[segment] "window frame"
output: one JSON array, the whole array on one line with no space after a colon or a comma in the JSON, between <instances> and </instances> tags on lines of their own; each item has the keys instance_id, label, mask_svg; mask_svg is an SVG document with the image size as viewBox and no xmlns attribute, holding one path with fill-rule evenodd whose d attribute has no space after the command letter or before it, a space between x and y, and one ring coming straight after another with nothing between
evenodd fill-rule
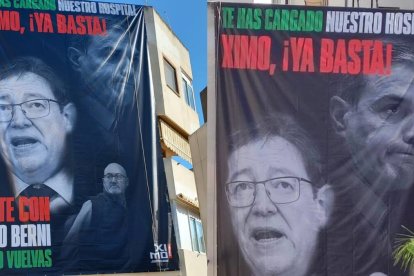
<instances>
[{"instance_id":1,"label":"window frame","mask_svg":"<svg viewBox=\"0 0 414 276\"><path fill-rule=\"evenodd\" d=\"M206 250L204 236L204 232L202 227L202 223L201 219L189 214L188 217L190 231L192 250L194 252L202 253L206 253ZM199 232L197 228L197 222L202 232L202 237L199 236ZM194 231L195 237L193 237L193 226L194 224ZM202 238L202 244L200 244L200 238ZM197 240L195 245L193 239Z\"/></svg>"},{"instance_id":2,"label":"window frame","mask_svg":"<svg viewBox=\"0 0 414 276\"><path fill-rule=\"evenodd\" d=\"M163 57L164 76L164 80L167 87L177 95L180 96L178 81L177 76L177 70L176 68L169 59L164 56ZM174 76L175 86L176 86L175 88L171 87L167 80L167 76L166 72L167 68L166 64L170 66L173 70Z\"/></svg>"},{"instance_id":3,"label":"window frame","mask_svg":"<svg viewBox=\"0 0 414 276\"><path fill-rule=\"evenodd\" d=\"M197 112L195 99L194 90L192 83L192 81L185 72L182 72L181 80L182 80L183 91L184 99L187 105L188 106L193 110L196 112ZM187 88L190 87L191 89L191 100ZM183 84L185 83L186 85Z\"/></svg>"}]
</instances>

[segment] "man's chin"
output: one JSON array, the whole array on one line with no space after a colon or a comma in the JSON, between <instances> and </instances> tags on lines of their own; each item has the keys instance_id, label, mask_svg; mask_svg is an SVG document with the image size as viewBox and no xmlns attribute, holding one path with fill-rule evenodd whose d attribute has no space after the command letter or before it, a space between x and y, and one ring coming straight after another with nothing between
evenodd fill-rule
<instances>
[{"instance_id":1,"label":"man's chin","mask_svg":"<svg viewBox=\"0 0 414 276\"><path fill-rule=\"evenodd\" d=\"M286 256L284 259L276 258L275 258L271 256L261 256L263 257L258 257L254 260L254 264L251 267L253 275L258 276L262 276L285 275L289 275L288 271L292 271L293 267L291 263Z\"/></svg>"},{"instance_id":2,"label":"man's chin","mask_svg":"<svg viewBox=\"0 0 414 276\"><path fill-rule=\"evenodd\" d=\"M245 256L252 269L258 272L253 275L280 275L284 271L292 271L294 258L293 257L294 254L293 249L283 245L281 246L277 246L263 252L263 250L249 250L248 256Z\"/></svg>"},{"instance_id":3,"label":"man's chin","mask_svg":"<svg viewBox=\"0 0 414 276\"><path fill-rule=\"evenodd\" d=\"M34 158L21 158L12 165L11 171L19 178L26 183L40 183L44 181L50 175L50 170L40 162Z\"/></svg>"},{"instance_id":4,"label":"man's chin","mask_svg":"<svg viewBox=\"0 0 414 276\"><path fill-rule=\"evenodd\" d=\"M390 191L389 192L409 189L413 185L414 179L413 168L405 165L406 164L388 164L382 167L380 171L373 172L369 175L366 175L366 177L369 181L371 186L376 190L384 192Z\"/></svg>"},{"instance_id":5,"label":"man's chin","mask_svg":"<svg viewBox=\"0 0 414 276\"><path fill-rule=\"evenodd\" d=\"M14 173L17 177L25 183L27 184L42 183L45 181L45 178L41 176L44 174L39 174L37 169L33 168L30 168L30 170L21 168L16 170L15 169Z\"/></svg>"},{"instance_id":6,"label":"man's chin","mask_svg":"<svg viewBox=\"0 0 414 276\"><path fill-rule=\"evenodd\" d=\"M408 166L404 166L404 164L400 164L399 166L393 168L389 174L389 175L391 190L406 190L410 188L413 184L414 180L413 168Z\"/></svg>"},{"instance_id":7,"label":"man's chin","mask_svg":"<svg viewBox=\"0 0 414 276\"><path fill-rule=\"evenodd\" d=\"M110 189L109 190L109 194L116 195L117 195L121 194L121 190L119 188L115 187L114 187Z\"/></svg>"}]
</instances>

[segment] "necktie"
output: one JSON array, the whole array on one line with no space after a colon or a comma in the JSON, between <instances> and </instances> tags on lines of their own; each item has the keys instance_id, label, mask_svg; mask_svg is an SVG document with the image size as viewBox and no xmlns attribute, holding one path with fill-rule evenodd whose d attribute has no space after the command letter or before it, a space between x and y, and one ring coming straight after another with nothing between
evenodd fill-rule
<instances>
[{"instance_id":1,"label":"necktie","mask_svg":"<svg viewBox=\"0 0 414 276\"><path fill-rule=\"evenodd\" d=\"M55 191L46 185L44 184L32 184L24 190L23 191L20 195L22 196L29 197L49 197L50 201L53 200L51 199L57 195L57 194Z\"/></svg>"}]
</instances>

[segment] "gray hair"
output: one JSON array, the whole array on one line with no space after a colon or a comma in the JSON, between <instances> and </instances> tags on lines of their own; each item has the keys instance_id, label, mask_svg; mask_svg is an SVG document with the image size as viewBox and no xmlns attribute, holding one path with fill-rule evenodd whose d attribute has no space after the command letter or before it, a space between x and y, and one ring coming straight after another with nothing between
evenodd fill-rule
<instances>
[{"instance_id":1,"label":"gray hair","mask_svg":"<svg viewBox=\"0 0 414 276\"><path fill-rule=\"evenodd\" d=\"M306 170L310 177L314 187L320 188L324 183L322 176L321 156L310 136L292 117L285 114L275 113L274 114L267 116L257 124L250 128L241 130L236 132L230 136L230 141L228 151L229 155L244 146L257 141L264 140L265 143L274 137L280 137L286 140L296 147L302 156Z\"/></svg>"},{"instance_id":2,"label":"gray hair","mask_svg":"<svg viewBox=\"0 0 414 276\"><path fill-rule=\"evenodd\" d=\"M68 93L63 81L61 79L50 66L40 59L36 57L28 56L16 58L5 64L0 68L0 81L4 80L13 76L21 76L27 73L32 73L41 77L46 80L50 87L54 95L61 106L66 104L70 101Z\"/></svg>"}]
</instances>

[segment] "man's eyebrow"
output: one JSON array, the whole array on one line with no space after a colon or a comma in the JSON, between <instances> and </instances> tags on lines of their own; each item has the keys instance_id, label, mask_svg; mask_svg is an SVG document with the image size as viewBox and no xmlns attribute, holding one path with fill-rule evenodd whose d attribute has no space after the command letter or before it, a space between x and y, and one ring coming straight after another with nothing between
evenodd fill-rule
<instances>
[{"instance_id":1,"label":"man's eyebrow","mask_svg":"<svg viewBox=\"0 0 414 276\"><path fill-rule=\"evenodd\" d=\"M25 93L24 98L32 98L36 97L37 98L43 99L46 97L42 94L38 93Z\"/></svg>"},{"instance_id":2,"label":"man's eyebrow","mask_svg":"<svg viewBox=\"0 0 414 276\"><path fill-rule=\"evenodd\" d=\"M241 176L246 176L251 178L253 177L252 172L250 168L246 168L241 170L235 173L231 174L228 180L228 182L232 182L236 180Z\"/></svg>"},{"instance_id":3,"label":"man's eyebrow","mask_svg":"<svg viewBox=\"0 0 414 276\"><path fill-rule=\"evenodd\" d=\"M271 167L268 169L268 173L267 177L270 179L271 178L280 177L291 176L295 176L297 177L296 173L293 173L292 171L282 168L275 167Z\"/></svg>"}]
</instances>

